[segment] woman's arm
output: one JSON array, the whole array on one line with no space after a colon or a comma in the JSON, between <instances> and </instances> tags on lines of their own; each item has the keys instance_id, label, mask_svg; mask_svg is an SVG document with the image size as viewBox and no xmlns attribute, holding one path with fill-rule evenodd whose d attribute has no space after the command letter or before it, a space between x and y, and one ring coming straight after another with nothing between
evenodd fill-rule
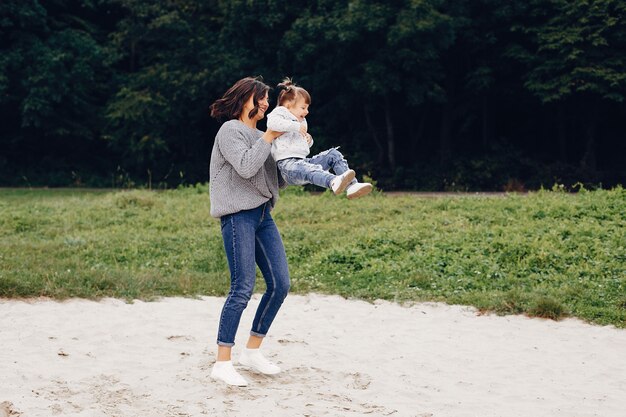
<instances>
[{"instance_id":1,"label":"woman's arm","mask_svg":"<svg viewBox=\"0 0 626 417\"><path fill-rule=\"evenodd\" d=\"M219 148L226 161L230 163L238 174L243 178L251 178L262 168L270 153L272 141L281 133L268 130L264 135L254 142L251 148L239 130L226 128L219 131L216 138Z\"/></svg>"}]
</instances>

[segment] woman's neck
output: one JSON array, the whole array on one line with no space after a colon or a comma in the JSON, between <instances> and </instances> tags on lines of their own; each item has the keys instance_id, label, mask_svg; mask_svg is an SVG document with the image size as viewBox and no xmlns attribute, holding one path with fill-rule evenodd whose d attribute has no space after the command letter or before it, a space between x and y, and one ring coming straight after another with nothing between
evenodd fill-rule
<instances>
[{"instance_id":1,"label":"woman's neck","mask_svg":"<svg viewBox=\"0 0 626 417\"><path fill-rule=\"evenodd\" d=\"M239 117L239 120L247 126L253 129L256 129L257 121L256 119L252 119L246 116L247 115L243 115Z\"/></svg>"}]
</instances>

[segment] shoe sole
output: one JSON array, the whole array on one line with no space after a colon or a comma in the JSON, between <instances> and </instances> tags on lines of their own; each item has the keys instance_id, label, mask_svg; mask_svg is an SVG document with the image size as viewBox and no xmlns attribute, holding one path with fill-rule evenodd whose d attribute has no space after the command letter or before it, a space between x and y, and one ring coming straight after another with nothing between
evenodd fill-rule
<instances>
[{"instance_id":1,"label":"shoe sole","mask_svg":"<svg viewBox=\"0 0 626 417\"><path fill-rule=\"evenodd\" d=\"M339 194L343 193L349 184L355 177L355 171L352 170L351 169L343 179L338 188L334 192L335 195L339 195Z\"/></svg>"},{"instance_id":2,"label":"shoe sole","mask_svg":"<svg viewBox=\"0 0 626 417\"><path fill-rule=\"evenodd\" d=\"M347 196L348 199L354 199L362 197L370 193L373 189L373 188L370 184L369 186L363 187L356 192L352 194Z\"/></svg>"}]
</instances>

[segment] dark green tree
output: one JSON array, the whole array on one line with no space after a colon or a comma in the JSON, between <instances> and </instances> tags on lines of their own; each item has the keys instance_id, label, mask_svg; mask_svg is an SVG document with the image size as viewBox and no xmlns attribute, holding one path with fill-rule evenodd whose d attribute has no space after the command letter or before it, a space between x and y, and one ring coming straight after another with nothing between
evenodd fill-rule
<instances>
[{"instance_id":1,"label":"dark green tree","mask_svg":"<svg viewBox=\"0 0 626 417\"><path fill-rule=\"evenodd\" d=\"M206 129L209 100L220 84L218 80L220 55L217 45L220 17L217 2L202 2L183 0L163 2L144 0L114 0L122 9L122 16L111 36L111 48L117 52L117 76L115 80L116 89L106 106L106 138L114 149L123 155L121 162L127 170L149 181L168 181L177 176L179 182L184 182L188 173L185 166L190 167L194 175L202 177L197 170L205 171L206 158L207 138L201 136Z\"/></svg>"},{"instance_id":2,"label":"dark green tree","mask_svg":"<svg viewBox=\"0 0 626 417\"><path fill-rule=\"evenodd\" d=\"M524 3L501 0L313 0L164 0L3 0L0 11L0 185L40 184L51 185L111 185L111 173L125 171L129 183L170 185L206 180L208 154L219 123L208 117L208 106L241 76L262 75L270 86L289 75L313 94L313 104L308 118L318 151L339 144L359 173L371 173L384 188L459 189L501 188L511 178L517 178L533 187L558 181L614 184L625 181L623 128L626 117L625 4L617 0L530 0Z\"/></svg>"},{"instance_id":3,"label":"dark green tree","mask_svg":"<svg viewBox=\"0 0 626 417\"><path fill-rule=\"evenodd\" d=\"M626 3L619 0L561 0L543 1L535 0L528 4L529 22L521 25L517 28L529 35L533 41L534 49L517 51L520 58L531 66L525 78L525 86L544 103L556 103L559 107L560 123L564 123L565 112L571 112L570 120L579 120L581 129L584 134L582 157L579 164L588 171L596 171L597 128L600 112L615 103L623 103L626 95L626 13Z\"/></svg>"},{"instance_id":4,"label":"dark green tree","mask_svg":"<svg viewBox=\"0 0 626 417\"><path fill-rule=\"evenodd\" d=\"M398 118L406 117L413 119L412 112L417 112L418 106L427 101L442 99L442 90L439 84L441 69L438 56L453 42L453 33L450 19L438 9L439 2L435 0L401 1L388 2L364 0L331 2L320 1L296 21L290 31L286 33L283 42L289 58L294 60L293 67L304 69L315 88L327 92L321 97L332 97L332 107L360 106L360 110L354 114L346 113L339 118L356 117L360 125L364 125L376 146L380 162L383 158L392 170L397 169L397 154L405 153L410 144L409 138L398 142ZM377 126L384 126L382 135ZM403 138L411 137L402 132Z\"/></svg>"},{"instance_id":5,"label":"dark green tree","mask_svg":"<svg viewBox=\"0 0 626 417\"><path fill-rule=\"evenodd\" d=\"M100 104L107 93L105 81L108 75L108 52L99 42L104 33L93 23L100 9L94 2L63 1L27 1L7 0L0 3L0 44L2 51L0 62L0 104L4 121L0 143L9 159L24 162L30 159L57 153L65 166L76 166L82 152L97 145L102 122Z\"/></svg>"}]
</instances>

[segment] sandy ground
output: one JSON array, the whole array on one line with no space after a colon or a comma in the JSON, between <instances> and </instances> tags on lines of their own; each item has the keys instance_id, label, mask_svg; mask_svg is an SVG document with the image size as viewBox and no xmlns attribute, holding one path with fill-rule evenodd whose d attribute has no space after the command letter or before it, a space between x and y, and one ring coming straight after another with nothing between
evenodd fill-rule
<instances>
[{"instance_id":1,"label":"sandy ground","mask_svg":"<svg viewBox=\"0 0 626 417\"><path fill-rule=\"evenodd\" d=\"M523 317L479 315L471 308L428 303L405 307L386 302L369 303L317 295L301 296L289 295L264 345L265 354L285 369L279 376L269 377L240 370L251 383L247 388L236 388L212 381L209 376L215 353L215 331L223 299L211 297L199 299L169 298L156 302L135 302L130 305L118 300L53 302L48 300L18 301L0 300L0 416L142 416L455 416L512 416L622 417L626 415L626 331L609 327L592 326L573 319L557 322ZM244 315L234 351L236 357L246 338L258 299L255 295Z\"/></svg>"}]
</instances>

